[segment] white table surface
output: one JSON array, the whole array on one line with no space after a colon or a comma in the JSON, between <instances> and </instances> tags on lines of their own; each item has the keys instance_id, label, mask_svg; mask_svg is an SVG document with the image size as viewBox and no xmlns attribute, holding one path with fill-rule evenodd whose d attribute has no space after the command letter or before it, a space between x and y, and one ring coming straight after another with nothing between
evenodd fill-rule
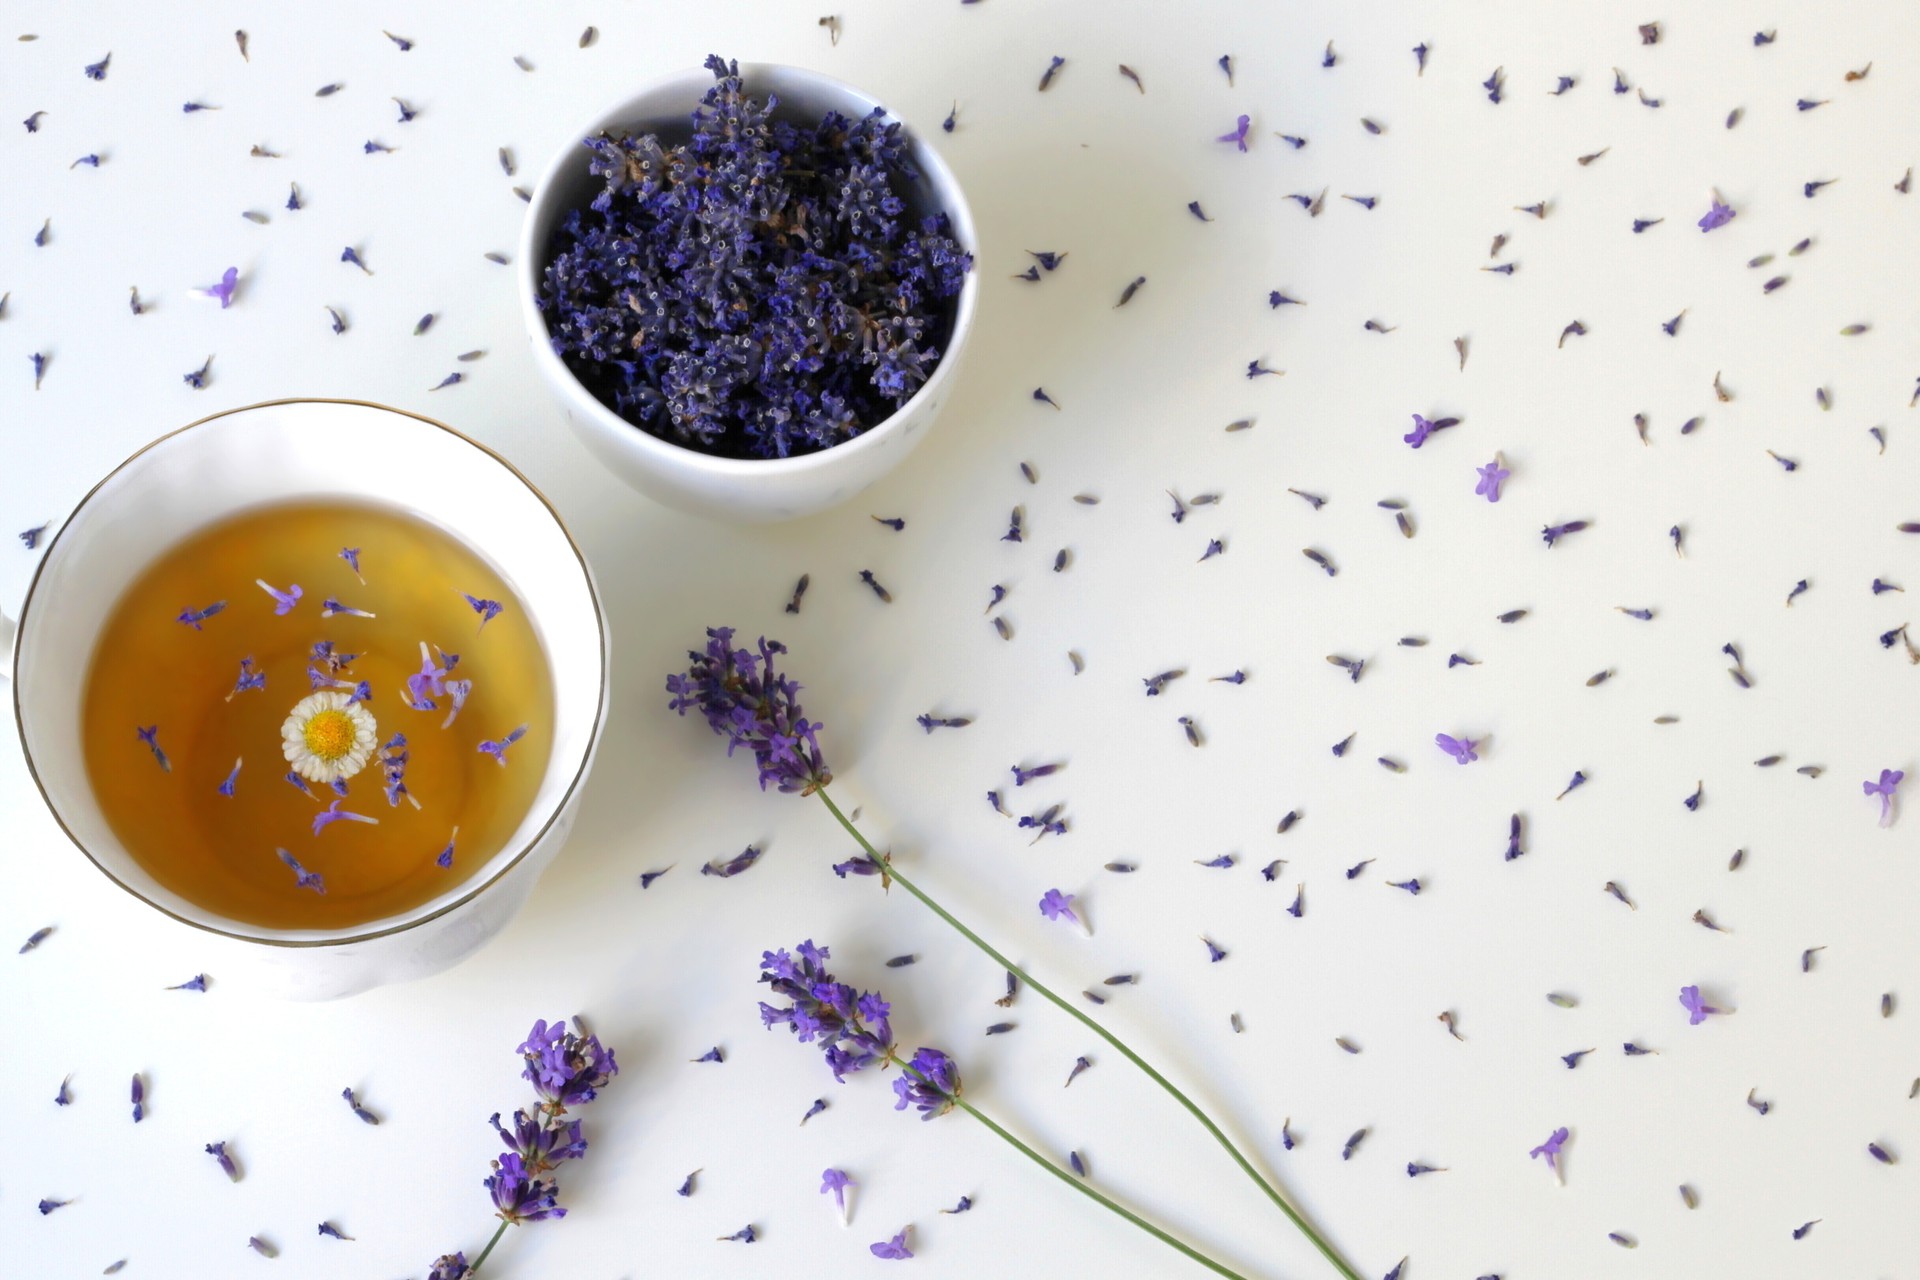
<instances>
[{"instance_id":1,"label":"white table surface","mask_svg":"<svg viewBox=\"0 0 1920 1280\"><path fill-rule=\"evenodd\" d=\"M711 622L786 639L840 782L875 837L979 927L1068 991L1131 970L1103 1016L1216 1110L1369 1277L1411 1254L1404 1280L1613 1276L1914 1277L1920 1076L1914 812L1881 831L1860 780L1915 765L1916 668L1875 641L1920 599L1920 443L1914 410L1920 200L1892 189L1918 149L1920 27L1905 5L1658 6L842 3L836 47L809 6L568 4L278 7L12 4L1 43L0 522L8 533L61 516L98 476L151 437L216 409L290 395L360 397L438 416L500 449L551 495L600 570L616 635L615 712L574 838L521 917L487 951L443 977L315 1008L160 990L205 968L195 936L138 909L68 847L39 804L11 736L0 748L0 941L58 927L35 953L0 956L0 1087L12 1140L0 1181L0 1270L11 1276L243 1277L404 1276L488 1233L489 1114L523 1099L514 1050L532 1019L587 1012L625 1069L586 1117L592 1152L562 1179L570 1217L510 1233L489 1276L829 1276L873 1269L866 1247L911 1222L919 1276L1202 1274L1046 1178L964 1117L912 1124L876 1077L836 1087L813 1052L758 1026L757 955L808 937L833 945L843 979L887 991L904 1041L950 1048L977 1102L1048 1153L1084 1152L1098 1185L1262 1280L1332 1274L1167 1100L1030 994L998 1011L1001 974L907 899L827 873L850 849L813 802L760 794L703 727L667 715L660 681ZM512 193L606 100L712 52L820 68L877 92L951 158L980 222L981 324L945 419L909 464L848 508L784 528L729 528L664 512L598 472L534 377L506 268L524 206ZM1072 832L1034 846L982 800L1012 762L1070 762L1015 796L1021 813L1064 801ZM1051 886L1082 895L1094 938L1043 922L1032 904ZM861 1184L850 1231L816 1191L829 1164ZM764 841L763 862L735 881L699 877L698 864ZM1514 473L1497 507L1473 496L1474 468L1502 451ZM1690 1028L1675 993L1694 981L1735 1014ZM1400 443L1413 411L1463 420L1417 453ZM0 550L0 603L17 606L35 559ZM1492 738L1466 770L1434 749L1437 730ZM1567 1125L1564 1188L1527 1150ZM231 311L191 296L232 264L243 280ZM1012 280L1032 248L1071 255L1037 287ZM1710 236L1693 227L1717 186L1739 217ZM229 1186L201 1147L228 1139L246 1174ZM1008 584L1006 642L981 613L993 582ZM1223 498L1173 524L1166 490ZM1739 643L1756 687L1736 689L1718 649ZM1594 525L1550 552L1539 528L1578 517ZM914 715L971 714L972 727L924 736ZM1502 861L1510 812L1526 815L1526 857ZM130 1072L148 1078L150 1118L128 1122ZM362 1127L337 1098L348 1084L386 1121ZM1408 501L1418 536L1404 540L1379 499ZM1175 666L1191 674L1149 701L1140 679ZM1357 685L1322 660L1331 652L1369 659ZM1251 114L1250 153L1211 141ZM800 572L814 583L798 619L781 610ZM1495 232L1517 274L1482 273ZM1664 105L1610 92L1612 66ZM1331 188L1317 220L1283 198ZM883 607L855 579L867 567L894 592ZM1069 61L1044 96L1033 88L1052 54ZM1029 538L999 540L1017 503ZM214 352L206 391L181 382Z\"/></svg>"}]
</instances>

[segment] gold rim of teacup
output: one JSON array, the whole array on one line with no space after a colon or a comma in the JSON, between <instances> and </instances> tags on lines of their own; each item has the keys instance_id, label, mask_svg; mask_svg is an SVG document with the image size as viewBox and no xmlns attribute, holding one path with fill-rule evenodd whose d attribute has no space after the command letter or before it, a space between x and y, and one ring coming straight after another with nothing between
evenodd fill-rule
<instances>
[{"instance_id":1,"label":"gold rim of teacup","mask_svg":"<svg viewBox=\"0 0 1920 1280\"><path fill-rule=\"evenodd\" d=\"M14 720L28 772L45 806L67 838L111 883L170 919L211 934L243 942L287 948L339 947L391 936L422 926L470 903L512 871L548 835L583 782L607 704L608 674L605 613L584 554L549 497L527 476L494 449L435 418L376 402L340 397L287 397L231 408L210 414L159 436L128 456L94 484L61 522L34 571L16 623L15 672L27 635L27 621L35 602L41 576L74 519L105 485L155 447L206 423L237 414L288 405L331 404L369 408L401 415L440 429L491 458L522 483L547 510L580 565L592 607L602 660L594 713L581 763L539 830L525 841L517 853L493 874L451 902L417 918L384 928L319 938L273 938L237 932L183 916L127 884L100 861L70 827L43 785L26 735L18 680L12 684Z\"/></svg>"}]
</instances>

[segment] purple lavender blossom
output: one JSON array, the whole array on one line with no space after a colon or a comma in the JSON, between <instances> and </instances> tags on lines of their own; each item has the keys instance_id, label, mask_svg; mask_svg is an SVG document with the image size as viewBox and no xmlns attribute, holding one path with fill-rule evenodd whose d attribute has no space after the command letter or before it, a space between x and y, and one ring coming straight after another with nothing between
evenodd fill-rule
<instances>
[{"instance_id":1,"label":"purple lavender blossom","mask_svg":"<svg viewBox=\"0 0 1920 1280\"><path fill-rule=\"evenodd\" d=\"M849 1212L846 1188L855 1185L855 1181L843 1171L835 1168L829 1168L823 1171L820 1192L824 1194L832 1194L843 1225L848 1221Z\"/></svg>"},{"instance_id":2,"label":"purple lavender blossom","mask_svg":"<svg viewBox=\"0 0 1920 1280\"><path fill-rule=\"evenodd\" d=\"M690 670L668 676L669 708L684 716L690 707L703 711L713 732L727 736L729 756L738 747L748 747L754 754L763 791L771 781L783 792L807 795L832 781L816 736L822 726L806 720L796 699L801 686L774 670L774 656L787 652L784 645L761 637L757 651L732 648L733 628L709 628L706 652L690 652Z\"/></svg>"},{"instance_id":3,"label":"purple lavender blossom","mask_svg":"<svg viewBox=\"0 0 1920 1280\"><path fill-rule=\"evenodd\" d=\"M581 1135L581 1124L578 1120L549 1123L545 1115L537 1110L533 1117L523 1110L517 1110L514 1114L511 1130L501 1124L500 1113L494 1113L489 1119L507 1152L519 1158L523 1169L532 1176L553 1171L561 1161L583 1158L588 1145Z\"/></svg>"},{"instance_id":4,"label":"purple lavender blossom","mask_svg":"<svg viewBox=\"0 0 1920 1280\"><path fill-rule=\"evenodd\" d=\"M380 1122L377 1116L361 1104L352 1087L343 1089L341 1096L347 1103L354 1114L364 1123L370 1125L378 1125Z\"/></svg>"},{"instance_id":5,"label":"purple lavender blossom","mask_svg":"<svg viewBox=\"0 0 1920 1280\"><path fill-rule=\"evenodd\" d=\"M263 580L257 578L255 583L275 600L275 616L285 616L295 607L303 595L303 589L297 584L291 584L284 593Z\"/></svg>"},{"instance_id":6,"label":"purple lavender blossom","mask_svg":"<svg viewBox=\"0 0 1920 1280\"><path fill-rule=\"evenodd\" d=\"M1476 495L1486 496L1490 503L1497 503L1501 496L1501 486L1512 472L1501 465L1502 460L1497 454L1495 460L1477 468L1479 480L1474 491Z\"/></svg>"},{"instance_id":7,"label":"purple lavender blossom","mask_svg":"<svg viewBox=\"0 0 1920 1280\"><path fill-rule=\"evenodd\" d=\"M888 1260L909 1260L915 1256L906 1245L907 1227L903 1229L888 1240L871 1244L870 1251L876 1258Z\"/></svg>"},{"instance_id":8,"label":"purple lavender blossom","mask_svg":"<svg viewBox=\"0 0 1920 1280\"><path fill-rule=\"evenodd\" d=\"M1235 143L1239 152L1244 153L1248 152L1247 138L1250 126L1250 117L1246 115L1240 115L1237 119L1235 128L1227 134L1220 135L1216 140L1220 142L1230 142Z\"/></svg>"},{"instance_id":9,"label":"purple lavender blossom","mask_svg":"<svg viewBox=\"0 0 1920 1280\"><path fill-rule=\"evenodd\" d=\"M465 1280L470 1273L470 1268L464 1252L456 1251L455 1253L444 1255L435 1260L427 1276L427 1280Z\"/></svg>"},{"instance_id":10,"label":"purple lavender blossom","mask_svg":"<svg viewBox=\"0 0 1920 1280\"><path fill-rule=\"evenodd\" d=\"M1564 524L1544 526L1542 536L1547 546L1551 548L1560 540L1570 534L1581 531L1588 527L1589 522L1584 520L1575 520Z\"/></svg>"},{"instance_id":11,"label":"purple lavender blossom","mask_svg":"<svg viewBox=\"0 0 1920 1280\"><path fill-rule=\"evenodd\" d=\"M215 285L197 290L200 295L219 300L222 310L229 307L236 288L239 273L236 267L229 267L224 272L221 280Z\"/></svg>"},{"instance_id":12,"label":"purple lavender blossom","mask_svg":"<svg viewBox=\"0 0 1920 1280\"><path fill-rule=\"evenodd\" d=\"M450 698L450 707L447 715L442 724L442 728L449 728L464 707L466 701L471 694L474 682L470 679L444 681L445 694Z\"/></svg>"},{"instance_id":13,"label":"purple lavender blossom","mask_svg":"<svg viewBox=\"0 0 1920 1280\"><path fill-rule=\"evenodd\" d=\"M254 660L250 655L241 660L237 679L233 688L226 697L226 701L231 701L233 697L246 691L264 689L266 684L266 675L264 671L253 671Z\"/></svg>"},{"instance_id":14,"label":"purple lavender blossom","mask_svg":"<svg viewBox=\"0 0 1920 1280\"><path fill-rule=\"evenodd\" d=\"M924 1047L917 1050L910 1061L904 1064L902 1075L894 1080L893 1087L897 1097L895 1110L906 1110L910 1105L920 1110L924 1121L951 1111L958 1104L962 1086L957 1068L949 1056L939 1050Z\"/></svg>"},{"instance_id":15,"label":"purple lavender blossom","mask_svg":"<svg viewBox=\"0 0 1920 1280\"><path fill-rule=\"evenodd\" d=\"M812 452L851 439L896 411L934 372L950 335L953 304L973 263L941 211L912 209L905 195L920 176L902 127L878 109L854 121L831 111L812 126L774 119L771 102L749 98L736 65L711 56L705 63L716 79L693 116L692 139L678 146L652 134L600 134L585 140L591 173L605 184L588 207L567 212L553 238L537 297L556 351L591 392L635 426L695 449L727 456L772 458Z\"/></svg>"},{"instance_id":16,"label":"purple lavender blossom","mask_svg":"<svg viewBox=\"0 0 1920 1280\"><path fill-rule=\"evenodd\" d=\"M1077 898L1058 889L1048 889L1039 902L1039 909L1046 919L1051 920L1065 919L1084 929L1084 923L1072 908Z\"/></svg>"},{"instance_id":17,"label":"purple lavender blossom","mask_svg":"<svg viewBox=\"0 0 1920 1280\"><path fill-rule=\"evenodd\" d=\"M276 852L285 865L296 874L296 887L302 889L310 889L321 895L325 894L324 879L320 873L309 871L289 852L283 848L277 848Z\"/></svg>"},{"instance_id":18,"label":"purple lavender blossom","mask_svg":"<svg viewBox=\"0 0 1920 1280\"><path fill-rule=\"evenodd\" d=\"M755 846L748 846L739 854L725 861L715 861L702 865L701 875L729 878L743 872L756 863L761 856L762 850Z\"/></svg>"},{"instance_id":19,"label":"purple lavender blossom","mask_svg":"<svg viewBox=\"0 0 1920 1280\"><path fill-rule=\"evenodd\" d=\"M331 618L337 616L346 616L366 618L375 618L375 614L343 603L336 598L329 597L322 601L321 618Z\"/></svg>"},{"instance_id":20,"label":"purple lavender blossom","mask_svg":"<svg viewBox=\"0 0 1920 1280\"><path fill-rule=\"evenodd\" d=\"M575 1035L564 1018L552 1024L536 1020L527 1040L517 1049L526 1063L522 1076L532 1082L548 1113L557 1117L569 1107L592 1101L618 1071L613 1052L602 1046L595 1035Z\"/></svg>"},{"instance_id":21,"label":"purple lavender blossom","mask_svg":"<svg viewBox=\"0 0 1920 1280\"><path fill-rule=\"evenodd\" d=\"M1866 795L1879 797L1880 811L1879 826L1884 827L1890 826L1893 821L1895 792L1904 778L1904 771L1883 769L1877 782L1871 780L1862 783L1863 791Z\"/></svg>"},{"instance_id":22,"label":"purple lavender blossom","mask_svg":"<svg viewBox=\"0 0 1920 1280\"><path fill-rule=\"evenodd\" d=\"M334 799L325 810L315 815L312 821L313 834L317 836L328 826L339 821L346 820L377 825L379 819L341 809L344 800Z\"/></svg>"},{"instance_id":23,"label":"purple lavender blossom","mask_svg":"<svg viewBox=\"0 0 1920 1280\"><path fill-rule=\"evenodd\" d=\"M893 1051L888 1004L877 992L858 993L853 987L837 982L824 966L831 950L803 941L791 954L784 949L763 953L760 981L768 983L774 993L792 1000L789 1006L779 1007L763 1002L759 1006L764 1027L787 1024L801 1043L819 1043L835 1078L843 1082L847 1074L888 1059Z\"/></svg>"},{"instance_id":24,"label":"purple lavender blossom","mask_svg":"<svg viewBox=\"0 0 1920 1280\"><path fill-rule=\"evenodd\" d=\"M1562 1177L1562 1171L1558 1162L1563 1146L1570 1136L1567 1128L1562 1127L1554 1130L1547 1140L1529 1152L1530 1158L1544 1158L1549 1168L1555 1173L1556 1177Z\"/></svg>"},{"instance_id":25,"label":"purple lavender blossom","mask_svg":"<svg viewBox=\"0 0 1920 1280\"><path fill-rule=\"evenodd\" d=\"M557 1202L557 1185L552 1181L531 1175L519 1155L507 1151L494 1161L494 1172L484 1180L500 1218L508 1223L515 1224L564 1217L567 1211Z\"/></svg>"},{"instance_id":26,"label":"purple lavender blossom","mask_svg":"<svg viewBox=\"0 0 1920 1280\"><path fill-rule=\"evenodd\" d=\"M480 617L480 623L476 633L503 611L503 607L498 601L475 597L469 594L461 593L469 605Z\"/></svg>"},{"instance_id":27,"label":"purple lavender blossom","mask_svg":"<svg viewBox=\"0 0 1920 1280\"><path fill-rule=\"evenodd\" d=\"M1435 744L1461 765L1469 764L1479 759L1476 749L1478 743L1471 739L1458 739L1443 733L1435 735Z\"/></svg>"},{"instance_id":28,"label":"purple lavender blossom","mask_svg":"<svg viewBox=\"0 0 1920 1280\"><path fill-rule=\"evenodd\" d=\"M205 1145L205 1152L213 1157L231 1181L238 1181L240 1177L239 1171L234 1161L225 1150L227 1144L223 1141Z\"/></svg>"},{"instance_id":29,"label":"purple lavender blossom","mask_svg":"<svg viewBox=\"0 0 1920 1280\"><path fill-rule=\"evenodd\" d=\"M523 724L513 730L500 740L483 740L477 747L478 752L492 756L497 764L504 768L506 764L506 753L509 748L520 740L527 733L530 726Z\"/></svg>"},{"instance_id":30,"label":"purple lavender blossom","mask_svg":"<svg viewBox=\"0 0 1920 1280\"><path fill-rule=\"evenodd\" d=\"M1736 217L1736 211L1730 206L1721 202L1717 196L1712 199L1710 210L1697 223L1703 232L1709 232L1725 225Z\"/></svg>"},{"instance_id":31,"label":"purple lavender blossom","mask_svg":"<svg viewBox=\"0 0 1920 1280\"><path fill-rule=\"evenodd\" d=\"M226 609L226 601L220 600L199 609L189 608L183 609L176 619L181 623L190 626L197 631L202 630L201 623Z\"/></svg>"},{"instance_id":32,"label":"purple lavender blossom","mask_svg":"<svg viewBox=\"0 0 1920 1280\"><path fill-rule=\"evenodd\" d=\"M172 772L171 763L166 753L157 743L158 725L135 729L139 738L145 744L163 772Z\"/></svg>"},{"instance_id":33,"label":"purple lavender blossom","mask_svg":"<svg viewBox=\"0 0 1920 1280\"><path fill-rule=\"evenodd\" d=\"M1689 985L1680 989L1679 1000L1689 1016L1689 1025L1697 1025L1707 1020L1710 1015L1725 1012L1718 1008L1704 1003L1699 986Z\"/></svg>"}]
</instances>

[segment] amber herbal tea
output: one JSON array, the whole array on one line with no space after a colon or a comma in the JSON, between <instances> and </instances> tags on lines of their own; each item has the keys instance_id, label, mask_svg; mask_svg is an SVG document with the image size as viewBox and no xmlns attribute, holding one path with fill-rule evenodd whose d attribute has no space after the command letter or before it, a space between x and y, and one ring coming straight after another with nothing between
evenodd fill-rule
<instances>
[{"instance_id":1,"label":"amber herbal tea","mask_svg":"<svg viewBox=\"0 0 1920 1280\"><path fill-rule=\"evenodd\" d=\"M271 505L235 515L171 549L143 572L119 600L97 641L86 683L83 736L89 780L103 813L132 856L163 885L205 909L261 927L338 929L405 912L462 883L501 849L526 814L546 766L553 722L553 684L538 633L507 582L480 556L438 527L396 508L329 501Z\"/></svg>"}]
</instances>

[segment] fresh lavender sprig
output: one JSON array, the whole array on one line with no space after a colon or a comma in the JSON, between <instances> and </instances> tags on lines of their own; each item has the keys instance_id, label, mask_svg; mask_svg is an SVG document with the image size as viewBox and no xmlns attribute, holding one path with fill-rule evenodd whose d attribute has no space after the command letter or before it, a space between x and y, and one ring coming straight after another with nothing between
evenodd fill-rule
<instances>
[{"instance_id":1,"label":"fresh lavender sprig","mask_svg":"<svg viewBox=\"0 0 1920 1280\"><path fill-rule=\"evenodd\" d=\"M1048 1172L1189 1258L1228 1280L1246 1280L1241 1274L1222 1265L1105 1196L1082 1179L1044 1157L982 1112L965 1095L959 1068L951 1056L936 1048L922 1047L906 1058L893 1041L889 1003L877 992L855 994L855 987L838 982L824 967L831 950L807 940L795 948L762 953L760 980L793 1003L783 1007L760 1002L764 1026L787 1025L801 1043L824 1044L827 1064L841 1083L847 1073L870 1067L901 1069L893 1084L896 1111L915 1110L925 1122L958 1110L967 1113ZM884 1247L873 1246L876 1257L909 1258L902 1232ZM823 1191L847 1184L830 1169Z\"/></svg>"},{"instance_id":2,"label":"fresh lavender sprig","mask_svg":"<svg viewBox=\"0 0 1920 1280\"><path fill-rule=\"evenodd\" d=\"M785 646L762 637L756 650L733 647L733 628L710 628L705 651L690 651L690 668L667 676L670 709L684 716L690 706L702 710L713 732L729 739L729 754L743 745L754 753L763 790L771 781L788 793L815 794L864 852L883 889L896 883L997 964L1109 1044L1178 1102L1306 1237L1345 1280L1361 1280L1357 1274L1205 1111L1121 1039L1006 957L897 870L850 821L827 791L832 778L816 736L821 726L803 718L796 696L801 686L773 670L774 655L787 653Z\"/></svg>"},{"instance_id":3,"label":"fresh lavender sprig","mask_svg":"<svg viewBox=\"0 0 1920 1280\"><path fill-rule=\"evenodd\" d=\"M517 1050L525 1062L523 1077L533 1083L537 1100L531 1109L516 1110L509 1125L496 1113L489 1119L504 1148L484 1182L501 1223L478 1256L469 1262L463 1250L443 1255L432 1264L427 1280L464 1280L477 1274L509 1226L564 1217L567 1210L558 1203L559 1185L552 1175L563 1161L583 1159L587 1146L578 1120L563 1119L569 1109L592 1101L618 1071L614 1055L593 1034L572 1030L565 1019L550 1024L540 1019Z\"/></svg>"}]
</instances>

